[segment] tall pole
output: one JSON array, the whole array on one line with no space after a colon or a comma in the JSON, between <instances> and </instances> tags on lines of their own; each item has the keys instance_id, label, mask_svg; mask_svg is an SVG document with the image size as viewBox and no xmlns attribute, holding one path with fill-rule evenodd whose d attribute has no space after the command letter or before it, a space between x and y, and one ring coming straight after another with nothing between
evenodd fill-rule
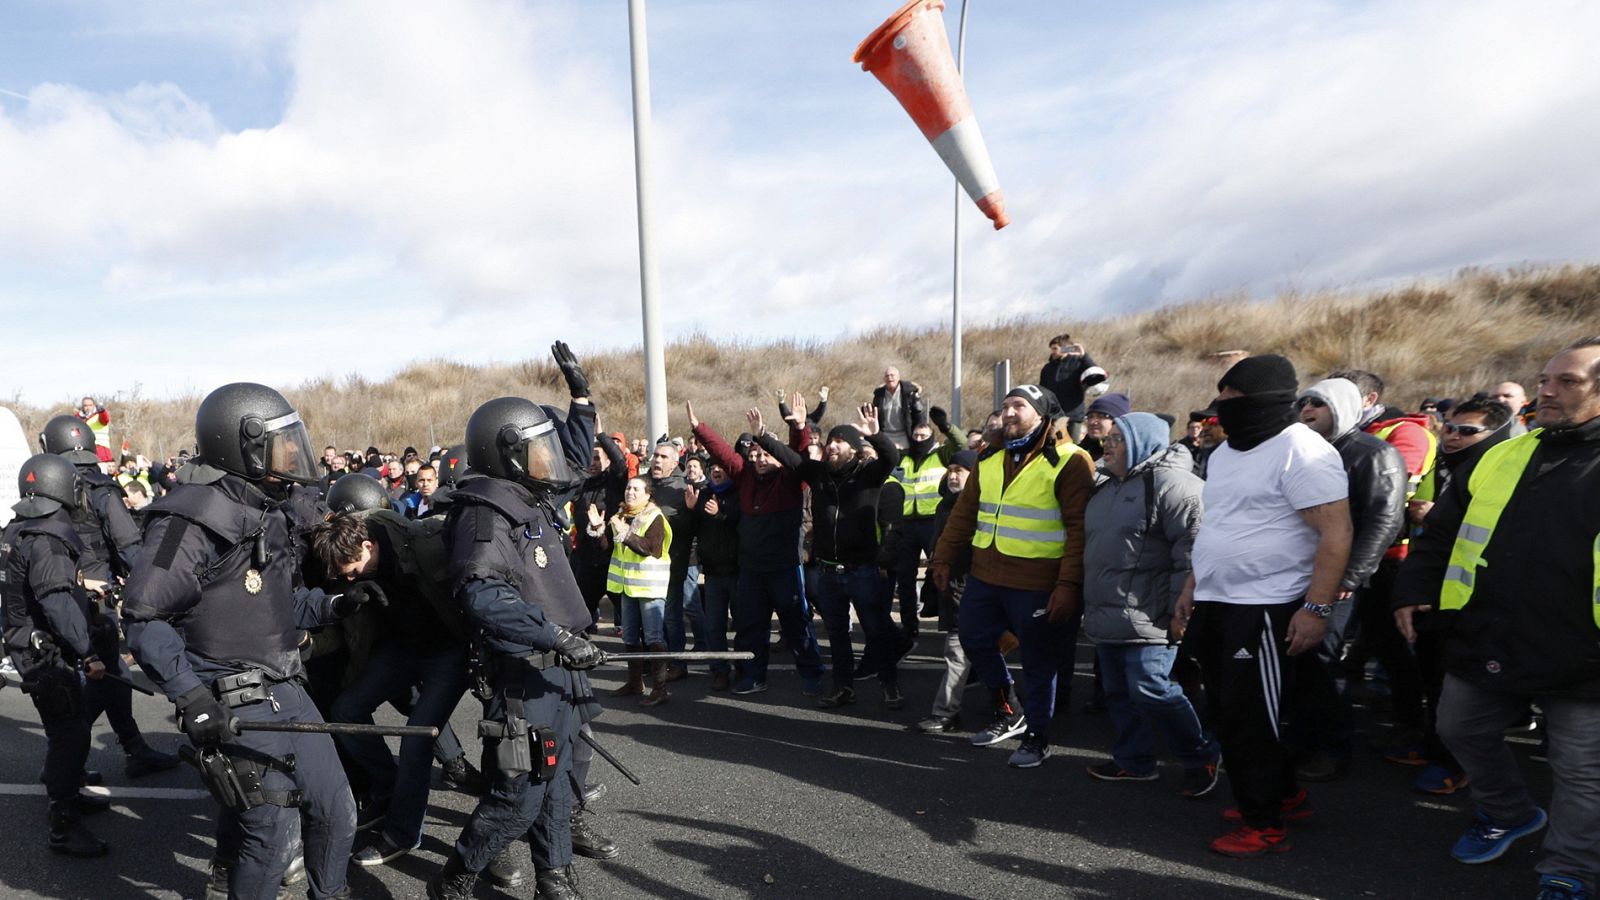
<instances>
[{"instance_id":1,"label":"tall pole","mask_svg":"<svg viewBox=\"0 0 1600 900\"><path fill-rule=\"evenodd\" d=\"M645 0L628 0L636 174L636 192L640 263L647 419L647 437L653 441L668 430L666 380L659 311L659 275L651 240L653 229L651 214L651 121Z\"/></svg>"},{"instance_id":2,"label":"tall pole","mask_svg":"<svg viewBox=\"0 0 1600 900\"><path fill-rule=\"evenodd\" d=\"M954 189L953 285L952 309L951 388L951 421L959 431L962 420L962 351L963 335L961 305L962 270L961 215L963 204L963 188L957 179ZM967 0L962 0L958 31L956 64L958 73L962 72L964 61L965 31L967 16Z\"/></svg>"}]
</instances>

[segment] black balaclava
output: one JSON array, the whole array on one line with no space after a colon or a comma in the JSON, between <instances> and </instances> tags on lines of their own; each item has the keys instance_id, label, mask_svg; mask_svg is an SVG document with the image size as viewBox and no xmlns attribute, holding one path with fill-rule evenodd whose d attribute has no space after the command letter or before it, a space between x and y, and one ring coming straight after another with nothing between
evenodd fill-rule
<instances>
[{"instance_id":1,"label":"black balaclava","mask_svg":"<svg viewBox=\"0 0 1600 900\"><path fill-rule=\"evenodd\" d=\"M1276 355L1246 357L1229 369L1218 382L1218 391L1231 387L1245 395L1219 401L1215 403L1219 423L1227 433L1227 442L1230 447L1241 452L1250 450L1283 432L1298 420L1294 408L1298 383L1293 364L1286 358Z\"/></svg>"}]
</instances>

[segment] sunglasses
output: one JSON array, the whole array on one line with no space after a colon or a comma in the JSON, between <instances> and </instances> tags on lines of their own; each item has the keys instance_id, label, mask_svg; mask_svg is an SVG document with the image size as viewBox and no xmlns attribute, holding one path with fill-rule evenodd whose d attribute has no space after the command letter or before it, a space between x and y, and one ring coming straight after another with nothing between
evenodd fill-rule
<instances>
[{"instance_id":1,"label":"sunglasses","mask_svg":"<svg viewBox=\"0 0 1600 900\"><path fill-rule=\"evenodd\" d=\"M1314 397L1305 397L1299 399L1296 404L1296 409L1302 409L1309 407L1319 409L1326 408L1327 404L1324 400Z\"/></svg>"},{"instance_id":2,"label":"sunglasses","mask_svg":"<svg viewBox=\"0 0 1600 900\"><path fill-rule=\"evenodd\" d=\"M1123 445L1126 443L1124 437L1119 434L1110 434L1101 440L1104 446Z\"/></svg>"},{"instance_id":3,"label":"sunglasses","mask_svg":"<svg viewBox=\"0 0 1600 900\"><path fill-rule=\"evenodd\" d=\"M1471 436L1495 430L1485 425L1446 423L1442 427L1445 432L1453 434L1458 434L1466 436Z\"/></svg>"}]
</instances>

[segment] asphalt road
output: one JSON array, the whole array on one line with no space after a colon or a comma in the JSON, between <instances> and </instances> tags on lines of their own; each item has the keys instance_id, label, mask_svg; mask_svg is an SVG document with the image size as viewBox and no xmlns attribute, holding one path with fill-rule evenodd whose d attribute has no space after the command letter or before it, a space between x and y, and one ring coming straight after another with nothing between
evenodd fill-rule
<instances>
[{"instance_id":1,"label":"asphalt road","mask_svg":"<svg viewBox=\"0 0 1600 900\"><path fill-rule=\"evenodd\" d=\"M1013 898L1502 898L1534 895L1536 841L1526 840L1494 864L1467 867L1450 860L1447 849L1469 820L1466 797L1432 798L1407 791L1415 772L1364 754L1342 782L1311 786L1316 815L1292 832L1293 850L1266 858L1238 861L1211 854L1206 843L1221 831L1226 784L1209 800L1187 801L1177 794L1180 769L1166 764L1158 783L1106 784L1086 778L1083 766L1101 760L1110 738L1106 718L1076 712L1088 689L1085 647L1070 715L1055 726L1053 757L1037 770L1017 771L1004 766L1009 750L972 748L964 735L926 737L905 730L926 712L939 675L939 635L925 634L902 677L909 705L896 713L883 710L875 684L858 682L859 704L839 710L817 710L784 656L776 656L769 692L746 698L711 692L704 671L672 685L673 701L648 711L622 701L595 724L601 741L644 779L635 788L597 758L594 773L610 786L594 817L625 849L613 862L578 861L582 889L590 898ZM90 765L103 771L116 808L90 821L114 849L106 859L79 861L55 857L44 849L46 799L37 783L44 741L30 702L13 686L0 697L0 896L8 898L193 898L201 896L210 852L213 805L188 768L129 782L123 775L120 751L103 720L96 728ZM351 870L356 898L420 898L424 878L437 869L472 808L468 796L436 790L421 849L387 867ZM152 742L169 751L177 742L167 702L136 695L135 710ZM458 734L475 734L476 704L468 697L453 718ZM621 666L611 666L594 679L600 689L620 685ZM1548 792L1548 774L1542 764L1524 761L1539 791ZM987 707L977 690L966 695L974 713ZM477 897L507 896L481 883ZM509 896L533 896L531 884ZM1381 732L1362 739L1381 745Z\"/></svg>"}]
</instances>

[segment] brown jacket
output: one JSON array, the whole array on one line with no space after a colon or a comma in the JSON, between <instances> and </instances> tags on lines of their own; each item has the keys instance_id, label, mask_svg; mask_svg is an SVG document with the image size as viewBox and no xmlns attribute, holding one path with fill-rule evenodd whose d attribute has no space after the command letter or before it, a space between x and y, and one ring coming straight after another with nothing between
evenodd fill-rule
<instances>
[{"instance_id":1,"label":"brown jacket","mask_svg":"<svg viewBox=\"0 0 1600 900\"><path fill-rule=\"evenodd\" d=\"M1060 558L1031 559L1008 556L992 545L986 548L973 547L970 575L994 586L1020 590L1051 591L1059 584L1082 585L1084 580L1083 558L1085 509L1094 487L1094 465L1068 441L1062 439L1056 450L1068 458L1056 480L1055 490L1065 531L1065 554ZM964 548L969 547L975 532L980 490L978 474L974 472L966 488L959 496L939 540L931 562L932 566L949 566ZM1018 461L1004 448L993 452L1004 453L1004 482L1008 486L1018 471L1042 451L1046 440L1056 440L1060 435L1048 427L1039 441Z\"/></svg>"}]
</instances>

